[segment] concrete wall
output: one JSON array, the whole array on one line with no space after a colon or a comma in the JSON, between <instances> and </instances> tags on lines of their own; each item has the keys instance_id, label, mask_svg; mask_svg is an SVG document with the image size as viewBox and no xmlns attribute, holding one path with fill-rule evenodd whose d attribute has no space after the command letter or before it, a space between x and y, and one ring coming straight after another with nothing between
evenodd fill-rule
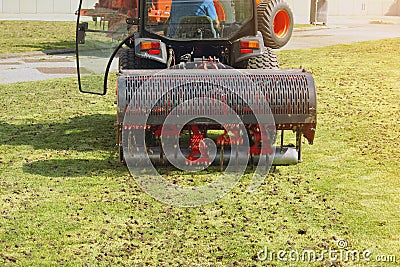
<instances>
[{"instance_id":1,"label":"concrete wall","mask_svg":"<svg viewBox=\"0 0 400 267\"><path fill-rule=\"evenodd\" d=\"M332 0L328 1L328 5L329 15L387 15L391 15L400 16L400 0L338 0L336 1Z\"/></svg>"},{"instance_id":2,"label":"concrete wall","mask_svg":"<svg viewBox=\"0 0 400 267\"><path fill-rule=\"evenodd\" d=\"M21 15L28 14L74 14L78 6L79 0L0 0L0 13L7 14ZM391 15L400 16L400 0L328 0L328 15ZM295 22L298 23L309 23L311 0L286 0L294 12ZM87 8L93 7L96 0L85 0L84 7Z\"/></svg>"},{"instance_id":3,"label":"concrete wall","mask_svg":"<svg viewBox=\"0 0 400 267\"><path fill-rule=\"evenodd\" d=\"M77 9L79 1L77 0L0 0L0 13L13 14L46 14L50 13L57 14L69 14L74 13Z\"/></svg>"},{"instance_id":4,"label":"concrete wall","mask_svg":"<svg viewBox=\"0 0 400 267\"><path fill-rule=\"evenodd\" d=\"M292 10L294 14L294 20L296 24L305 24L309 23L310 17L310 6L311 8L310 0L286 0L286 1Z\"/></svg>"}]
</instances>

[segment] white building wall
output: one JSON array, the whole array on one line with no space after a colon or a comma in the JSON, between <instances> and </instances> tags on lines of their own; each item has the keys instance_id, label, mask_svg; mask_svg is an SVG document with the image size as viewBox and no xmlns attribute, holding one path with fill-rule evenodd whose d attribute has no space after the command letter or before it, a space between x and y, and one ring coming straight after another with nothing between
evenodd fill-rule
<instances>
[{"instance_id":1,"label":"white building wall","mask_svg":"<svg viewBox=\"0 0 400 267\"><path fill-rule=\"evenodd\" d=\"M400 16L400 0L328 0L328 11L329 15L376 15L380 16L385 15L395 15Z\"/></svg>"},{"instance_id":2,"label":"white building wall","mask_svg":"<svg viewBox=\"0 0 400 267\"><path fill-rule=\"evenodd\" d=\"M15 14L34 14L38 13L61 14L70 14L75 12L78 7L79 0L0 0L0 13Z\"/></svg>"},{"instance_id":3,"label":"white building wall","mask_svg":"<svg viewBox=\"0 0 400 267\"><path fill-rule=\"evenodd\" d=\"M45 14L49 13L53 13L54 9L53 3L54 4L53 0L39 0L37 3L37 13Z\"/></svg>"},{"instance_id":4,"label":"white building wall","mask_svg":"<svg viewBox=\"0 0 400 267\"><path fill-rule=\"evenodd\" d=\"M69 13L72 11L71 8L71 1L57 1L57 3L54 3L54 13L58 13L62 14ZM40 1L42 0L38 0Z\"/></svg>"},{"instance_id":5,"label":"white building wall","mask_svg":"<svg viewBox=\"0 0 400 267\"><path fill-rule=\"evenodd\" d=\"M396 15L400 16L400 0L392 1L394 0L383 0L379 1L373 0L367 0L367 5L368 13L372 15L384 14L385 15ZM391 14L390 13L392 12L391 11L395 13Z\"/></svg>"},{"instance_id":6,"label":"white building wall","mask_svg":"<svg viewBox=\"0 0 400 267\"><path fill-rule=\"evenodd\" d=\"M93 8L94 6L98 1L99 0L83 0L82 3L82 8ZM79 2L78 0L77 2Z\"/></svg>"},{"instance_id":7,"label":"white building wall","mask_svg":"<svg viewBox=\"0 0 400 267\"><path fill-rule=\"evenodd\" d=\"M400 16L400 0L328 0L328 15L395 15ZM0 13L7 14L69 14L73 15L77 8L80 0L0 0ZM294 14L295 23L309 23L311 0L286 0ZM85 0L84 8L91 8L98 0Z\"/></svg>"},{"instance_id":8,"label":"white building wall","mask_svg":"<svg viewBox=\"0 0 400 267\"><path fill-rule=\"evenodd\" d=\"M286 1L292 10L294 15L294 20L296 24L305 24L309 23L310 17L310 9L311 5L310 0L286 0Z\"/></svg>"},{"instance_id":9,"label":"white building wall","mask_svg":"<svg viewBox=\"0 0 400 267\"><path fill-rule=\"evenodd\" d=\"M19 12L22 13L37 13L37 1L35 0L19 0Z\"/></svg>"},{"instance_id":10,"label":"white building wall","mask_svg":"<svg viewBox=\"0 0 400 267\"><path fill-rule=\"evenodd\" d=\"M2 8L3 13L18 13L20 12L19 5L19 1L11 0L3 0L3 6L2 4L3 10Z\"/></svg>"}]
</instances>

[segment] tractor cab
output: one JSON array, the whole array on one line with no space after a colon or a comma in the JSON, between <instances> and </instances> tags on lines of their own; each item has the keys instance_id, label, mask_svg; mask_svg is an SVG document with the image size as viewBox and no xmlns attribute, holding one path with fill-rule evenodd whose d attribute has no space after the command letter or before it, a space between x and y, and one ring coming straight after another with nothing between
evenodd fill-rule
<instances>
[{"instance_id":1,"label":"tractor cab","mask_svg":"<svg viewBox=\"0 0 400 267\"><path fill-rule=\"evenodd\" d=\"M172 40L205 39L216 39L225 40L230 39L240 32L242 27L248 23L253 19L253 0L210 0L206 1L170 0L159 0L155 5L153 0L146 0L145 6L151 7L149 12L144 12L144 30L149 33L155 34L163 38L168 38Z\"/></svg>"},{"instance_id":2,"label":"tractor cab","mask_svg":"<svg viewBox=\"0 0 400 267\"><path fill-rule=\"evenodd\" d=\"M93 6L93 0L81 0L77 13L78 17L76 45L80 91L98 94L106 94L109 70L117 71L123 69L164 69L181 63L203 58L212 58L224 64L234 67L236 63L252 56L260 55L265 51L261 35L257 35L256 5L254 0L208 0L204 1L174 0L101 0ZM119 57L119 63L113 60Z\"/></svg>"}]
</instances>

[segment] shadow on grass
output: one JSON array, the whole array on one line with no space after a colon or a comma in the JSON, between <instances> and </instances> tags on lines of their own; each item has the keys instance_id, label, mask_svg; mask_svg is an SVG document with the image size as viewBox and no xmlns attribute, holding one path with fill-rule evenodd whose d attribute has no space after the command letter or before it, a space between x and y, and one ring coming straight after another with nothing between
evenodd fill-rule
<instances>
[{"instance_id":1,"label":"shadow on grass","mask_svg":"<svg viewBox=\"0 0 400 267\"><path fill-rule=\"evenodd\" d=\"M56 177L65 176L72 177L98 175L97 174L116 170L123 172L127 171L126 166L118 161L117 154L117 149L115 145L115 115L107 114L96 114L76 117L69 119L64 122L37 124L9 124L4 122L0 122L1 135L0 145L19 146L30 146L37 150L52 150L56 154L60 153L60 157L64 157L65 151L90 152L100 152L102 159L84 158L86 156L78 156L81 158L67 159L55 159L41 160L24 164L23 170L28 173ZM155 167L162 174L176 172L180 175L185 175L185 172L179 172L176 168L169 164ZM204 173L210 173L219 174L219 166L212 166ZM247 167L246 174L254 172L254 169ZM37 152L39 154L48 152Z\"/></svg>"},{"instance_id":2,"label":"shadow on grass","mask_svg":"<svg viewBox=\"0 0 400 267\"><path fill-rule=\"evenodd\" d=\"M66 49L70 49L75 48L75 42L71 41L62 41L58 42L46 42L34 43L30 43L16 44L15 47L18 48L29 48L29 50L42 51L51 50Z\"/></svg>"},{"instance_id":3,"label":"shadow on grass","mask_svg":"<svg viewBox=\"0 0 400 267\"><path fill-rule=\"evenodd\" d=\"M114 128L115 116L106 114L98 114L71 118L63 123L27 124L10 124L1 122L0 127L3 138L1 138L0 145L21 146L31 146L36 150L53 150L57 154L63 155L64 151L91 152L99 152L105 155L104 160L90 159L81 158L79 159L55 159L43 160L27 163L23 166L23 171L29 173L55 177L66 176L72 177L83 176L98 175L99 173L118 170L126 172L125 166L119 162L116 156L117 150L115 146L115 130ZM44 152L38 152L39 155Z\"/></svg>"},{"instance_id":4,"label":"shadow on grass","mask_svg":"<svg viewBox=\"0 0 400 267\"><path fill-rule=\"evenodd\" d=\"M115 148L115 131L114 127L115 119L115 115L101 114L83 116L75 117L60 123L32 124L11 124L0 122L0 128L3 133L3 137L0 143L2 145L14 145L18 146L27 145L31 146L35 149L70 150L74 150L82 152L99 150L108 151L113 151Z\"/></svg>"}]
</instances>

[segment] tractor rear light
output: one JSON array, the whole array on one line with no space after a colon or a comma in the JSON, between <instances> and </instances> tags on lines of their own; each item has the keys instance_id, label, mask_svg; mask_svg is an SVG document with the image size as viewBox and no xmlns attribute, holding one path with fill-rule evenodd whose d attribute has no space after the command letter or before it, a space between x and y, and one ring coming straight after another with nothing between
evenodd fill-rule
<instances>
[{"instance_id":1,"label":"tractor rear light","mask_svg":"<svg viewBox=\"0 0 400 267\"><path fill-rule=\"evenodd\" d=\"M260 45L259 46L259 41L255 40L253 41L241 41L240 44L240 48L243 49L259 49Z\"/></svg>"},{"instance_id":2,"label":"tractor rear light","mask_svg":"<svg viewBox=\"0 0 400 267\"><path fill-rule=\"evenodd\" d=\"M160 49L160 42L141 42L140 47L141 50L144 51L152 49Z\"/></svg>"},{"instance_id":3,"label":"tractor rear light","mask_svg":"<svg viewBox=\"0 0 400 267\"><path fill-rule=\"evenodd\" d=\"M260 44L258 40L243 40L241 41L240 42L240 53L243 54L249 54L254 53L254 49L258 49L260 48Z\"/></svg>"},{"instance_id":4,"label":"tractor rear light","mask_svg":"<svg viewBox=\"0 0 400 267\"><path fill-rule=\"evenodd\" d=\"M157 49L150 49L149 51L148 49L148 54L153 55L160 55L161 54L161 50Z\"/></svg>"},{"instance_id":5,"label":"tractor rear light","mask_svg":"<svg viewBox=\"0 0 400 267\"><path fill-rule=\"evenodd\" d=\"M240 49L240 53L243 54L249 54L253 53L253 49Z\"/></svg>"}]
</instances>

